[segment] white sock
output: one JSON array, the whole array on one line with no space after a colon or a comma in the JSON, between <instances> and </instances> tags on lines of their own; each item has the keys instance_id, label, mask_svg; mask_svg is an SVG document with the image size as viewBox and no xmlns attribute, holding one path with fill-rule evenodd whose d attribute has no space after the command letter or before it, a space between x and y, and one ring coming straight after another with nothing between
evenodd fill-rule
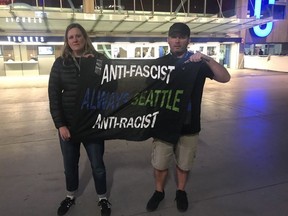
<instances>
[{"instance_id":1,"label":"white sock","mask_svg":"<svg viewBox=\"0 0 288 216\"><path fill-rule=\"evenodd\" d=\"M76 197L77 191L77 190L73 191L67 191L67 197L71 198L69 199L74 199Z\"/></svg>"},{"instance_id":2,"label":"white sock","mask_svg":"<svg viewBox=\"0 0 288 216\"><path fill-rule=\"evenodd\" d=\"M72 195L70 195L65 196L71 199L74 199L76 197Z\"/></svg>"}]
</instances>

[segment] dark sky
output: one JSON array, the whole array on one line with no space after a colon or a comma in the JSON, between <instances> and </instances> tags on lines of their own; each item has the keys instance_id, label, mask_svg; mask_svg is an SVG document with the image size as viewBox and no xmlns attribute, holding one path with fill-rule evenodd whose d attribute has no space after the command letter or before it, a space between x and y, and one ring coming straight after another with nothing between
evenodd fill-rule
<instances>
[{"instance_id":1,"label":"dark sky","mask_svg":"<svg viewBox=\"0 0 288 216\"><path fill-rule=\"evenodd\" d=\"M204 13L204 0L190 0L190 13ZM155 11L163 11L170 12L170 0L154 0L155 4ZM143 7L146 12L152 10L152 0L136 0L136 10L142 10ZM219 12L219 8L218 5L217 0L207 0L207 13L215 14ZM227 14L227 11L234 11L235 7L235 0L223 0L222 11ZM123 5L126 10L134 10L133 5L134 1L130 0L121 0L121 5ZM59 0L45 0L45 6L52 7L60 7ZM35 0L14 0L15 3L26 3L35 6ZM75 8L79 8L83 4L83 0L72 0L73 4L74 4ZM173 6L172 11L174 12L180 4L182 0L173 0ZM105 6L112 5L114 4L114 0L103 0ZM68 0L63 0L63 7L70 7ZM100 5L100 0L97 0L95 4ZM42 5L43 0L38 0L39 4ZM187 3L185 3L185 12L187 12ZM183 9L181 8L180 12L183 12ZM120 0L116 0L117 4Z\"/></svg>"}]
</instances>

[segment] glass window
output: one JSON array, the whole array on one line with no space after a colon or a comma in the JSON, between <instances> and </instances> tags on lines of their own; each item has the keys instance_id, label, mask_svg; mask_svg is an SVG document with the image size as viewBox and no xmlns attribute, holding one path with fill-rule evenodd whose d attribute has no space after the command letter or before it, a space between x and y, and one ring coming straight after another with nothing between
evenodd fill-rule
<instances>
[{"instance_id":1,"label":"glass window","mask_svg":"<svg viewBox=\"0 0 288 216\"><path fill-rule=\"evenodd\" d=\"M208 46L207 49L207 55L211 56L215 56L216 54L216 47L214 46Z\"/></svg>"},{"instance_id":2,"label":"glass window","mask_svg":"<svg viewBox=\"0 0 288 216\"><path fill-rule=\"evenodd\" d=\"M135 47L135 56L133 57L138 58L154 58L155 56L155 51L154 47L150 46L149 47L145 46L143 47Z\"/></svg>"},{"instance_id":3,"label":"glass window","mask_svg":"<svg viewBox=\"0 0 288 216\"><path fill-rule=\"evenodd\" d=\"M143 47L143 58L151 58L155 56L154 47Z\"/></svg>"},{"instance_id":4,"label":"glass window","mask_svg":"<svg viewBox=\"0 0 288 216\"><path fill-rule=\"evenodd\" d=\"M244 49L244 54L247 55L253 55L254 53L253 49L254 51L254 45L250 44L245 44Z\"/></svg>"},{"instance_id":5,"label":"glass window","mask_svg":"<svg viewBox=\"0 0 288 216\"><path fill-rule=\"evenodd\" d=\"M113 49L113 58L127 58L127 52L126 47L114 46Z\"/></svg>"},{"instance_id":6,"label":"glass window","mask_svg":"<svg viewBox=\"0 0 288 216\"><path fill-rule=\"evenodd\" d=\"M109 44L98 44L96 48L97 51L104 54L109 58L112 58L111 51L111 45Z\"/></svg>"},{"instance_id":7,"label":"glass window","mask_svg":"<svg viewBox=\"0 0 288 216\"><path fill-rule=\"evenodd\" d=\"M168 46L159 46L159 57L161 57L169 53L169 49Z\"/></svg>"},{"instance_id":8,"label":"glass window","mask_svg":"<svg viewBox=\"0 0 288 216\"><path fill-rule=\"evenodd\" d=\"M37 46L31 45L27 45L26 50L27 48L27 60L37 61L38 60L37 53Z\"/></svg>"},{"instance_id":9,"label":"glass window","mask_svg":"<svg viewBox=\"0 0 288 216\"><path fill-rule=\"evenodd\" d=\"M122 58L127 58L127 50L122 47L119 48L119 53L117 57Z\"/></svg>"},{"instance_id":10,"label":"glass window","mask_svg":"<svg viewBox=\"0 0 288 216\"><path fill-rule=\"evenodd\" d=\"M141 58L142 56L141 52L142 54L142 51L141 47L136 47L135 50L135 57L137 58Z\"/></svg>"},{"instance_id":11,"label":"glass window","mask_svg":"<svg viewBox=\"0 0 288 216\"><path fill-rule=\"evenodd\" d=\"M14 54L13 45L6 45L4 46L3 47L3 53L4 61L9 61L7 60L11 61L14 61L15 59Z\"/></svg>"}]
</instances>

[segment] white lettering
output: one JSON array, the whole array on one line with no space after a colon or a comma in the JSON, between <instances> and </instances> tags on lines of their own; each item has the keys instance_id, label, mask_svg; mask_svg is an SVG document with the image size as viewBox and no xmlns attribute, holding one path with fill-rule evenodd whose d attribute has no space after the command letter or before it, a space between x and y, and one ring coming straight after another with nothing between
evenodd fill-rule
<instances>
[{"instance_id":1,"label":"white lettering","mask_svg":"<svg viewBox=\"0 0 288 216\"><path fill-rule=\"evenodd\" d=\"M102 114L98 114L97 118L93 126L91 127L94 129L102 129L121 128L154 128L157 118L158 113L159 115L159 111L156 111L156 112L141 116L133 117L127 117L129 118L123 117L117 117L113 116L105 117L102 118Z\"/></svg>"},{"instance_id":2,"label":"white lettering","mask_svg":"<svg viewBox=\"0 0 288 216\"><path fill-rule=\"evenodd\" d=\"M106 82L109 82L109 72L108 65L105 65L103 74L101 84L102 85L106 79Z\"/></svg>"},{"instance_id":3,"label":"white lettering","mask_svg":"<svg viewBox=\"0 0 288 216\"><path fill-rule=\"evenodd\" d=\"M41 37L37 36L33 37L35 36L7 36L7 40L10 42L15 42L19 43L24 42L43 42L41 43L45 42L45 39L42 35Z\"/></svg>"},{"instance_id":4,"label":"white lettering","mask_svg":"<svg viewBox=\"0 0 288 216\"><path fill-rule=\"evenodd\" d=\"M110 68L107 64L104 66L103 77L102 75L101 85L115 80L124 78L129 77L136 77L138 76L148 78L146 77L151 77L151 78L156 80L156 79L164 81L168 84L170 80L170 76L171 72L175 69L175 66L169 65L150 65L143 65L145 66L139 65L129 65L131 66L123 65L110 65Z\"/></svg>"}]
</instances>

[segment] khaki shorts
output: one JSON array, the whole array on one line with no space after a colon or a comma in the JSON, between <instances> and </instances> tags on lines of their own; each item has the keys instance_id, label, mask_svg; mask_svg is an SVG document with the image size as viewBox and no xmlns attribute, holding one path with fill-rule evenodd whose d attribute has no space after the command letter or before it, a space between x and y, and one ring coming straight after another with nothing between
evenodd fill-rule
<instances>
[{"instance_id":1,"label":"khaki shorts","mask_svg":"<svg viewBox=\"0 0 288 216\"><path fill-rule=\"evenodd\" d=\"M180 169L184 171L188 171L192 168L194 160L196 153L199 136L198 134L195 134L191 135L185 135L180 137L178 143L175 145L158 139L154 139L152 147L152 157L151 161L152 165L155 169L161 170L165 170L168 169L172 161L173 157L174 157L176 164Z\"/></svg>"}]
</instances>

